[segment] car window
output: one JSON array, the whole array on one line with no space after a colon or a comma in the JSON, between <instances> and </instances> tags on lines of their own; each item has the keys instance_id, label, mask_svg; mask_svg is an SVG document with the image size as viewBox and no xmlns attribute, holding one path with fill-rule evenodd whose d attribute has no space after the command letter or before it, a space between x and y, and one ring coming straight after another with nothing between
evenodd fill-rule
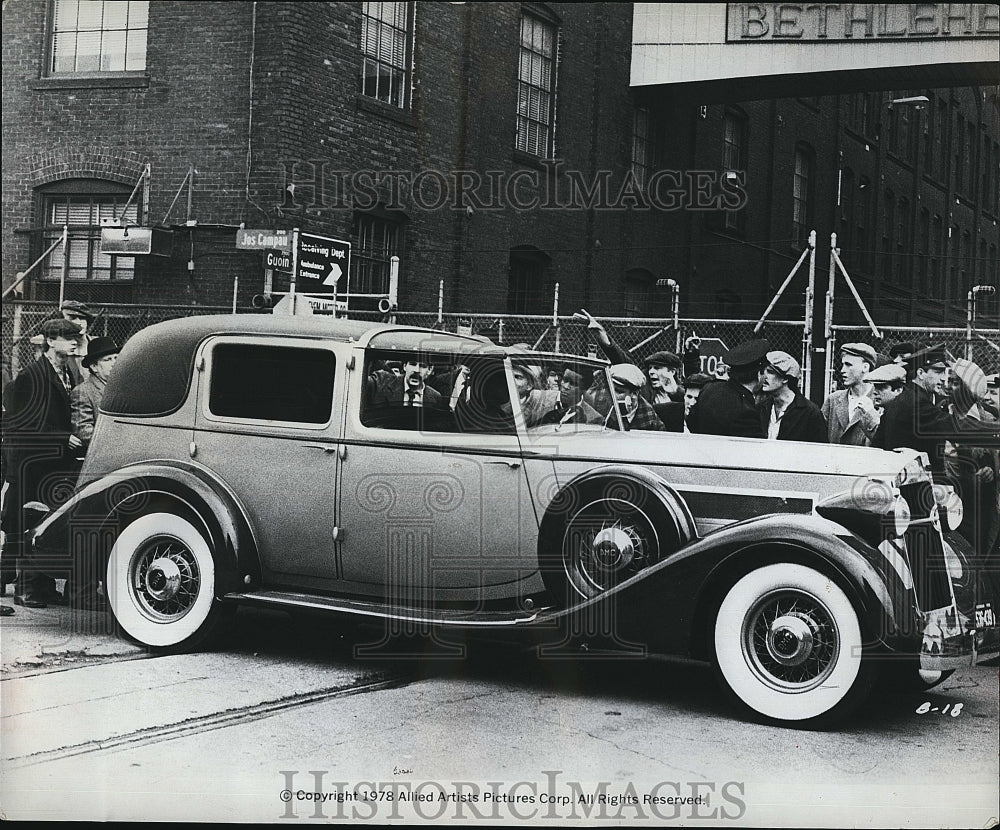
<instances>
[{"instance_id":1,"label":"car window","mask_svg":"<svg viewBox=\"0 0 1000 830\"><path fill-rule=\"evenodd\" d=\"M364 426L426 432L465 433L509 435L515 433L513 413L503 360L500 356L483 357L468 355L369 349L366 357L364 397L361 408L361 420Z\"/></svg>"},{"instance_id":2,"label":"car window","mask_svg":"<svg viewBox=\"0 0 1000 830\"><path fill-rule=\"evenodd\" d=\"M512 370L525 426L529 430L552 425L598 425L616 429L618 423L614 411L614 397L608 390L606 374L602 367L576 360L570 355L556 357L543 355L526 354L512 357Z\"/></svg>"},{"instance_id":3,"label":"car window","mask_svg":"<svg viewBox=\"0 0 1000 830\"><path fill-rule=\"evenodd\" d=\"M257 420L298 423L315 425L328 423L331 417L335 371L335 356L330 350L302 347L233 343L219 343L211 351L209 386L209 411L215 416Z\"/></svg>"}]
</instances>

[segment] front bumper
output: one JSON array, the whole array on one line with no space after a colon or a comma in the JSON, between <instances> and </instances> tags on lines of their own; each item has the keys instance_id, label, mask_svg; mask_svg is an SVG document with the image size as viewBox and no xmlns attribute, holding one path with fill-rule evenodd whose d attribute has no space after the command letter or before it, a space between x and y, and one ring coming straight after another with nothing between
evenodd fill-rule
<instances>
[{"instance_id":1,"label":"front bumper","mask_svg":"<svg viewBox=\"0 0 1000 830\"><path fill-rule=\"evenodd\" d=\"M964 615L954 607L938 609L921 614L923 625L923 635L920 657L920 669L925 670L950 670L974 665L997 657L1000 653L1000 630L996 626L996 617L990 601L976 606L974 619Z\"/></svg>"}]
</instances>

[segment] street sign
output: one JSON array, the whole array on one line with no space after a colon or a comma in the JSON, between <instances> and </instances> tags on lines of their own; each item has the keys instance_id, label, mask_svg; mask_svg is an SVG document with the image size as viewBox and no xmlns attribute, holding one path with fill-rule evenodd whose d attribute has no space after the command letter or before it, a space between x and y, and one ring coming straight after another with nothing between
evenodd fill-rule
<instances>
[{"instance_id":1,"label":"street sign","mask_svg":"<svg viewBox=\"0 0 1000 830\"><path fill-rule=\"evenodd\" d=\"M298 278L299 284L296 291L306 294L336 294L339 280L349 272L351 244L345 241L304 233L299 233L298 240L297 275L292 275Z\"/></svg>"},{"instance_id":2,"label":"street sign","mask_svg":"<svg viewBox=\"0 0 1000 830\"><path fill-rule=\"evenodd\" d=\"M264 263L266 268L291 273L291 256L290 252L273 251L266 251Z\"/></svg>"},{"instance_id":3,"label":"street sign","mask_svg":"<svg viewBox=\"0 0 1000 830\"><path fill-rule=\"evenodd\" d=\"M291 252L291 234L286 230L250 229L237 229L236 242L236 248L242 250L277 250L287 252Z\"/></svg>"},{"instance_id":4,"label":"street sign","mask_svg":"<svg viewBox=\"0 0 1000 830\"><path fill-rule=\"evenodd\" d=\"M713 377L717 376L717 371L720 367L725 365L723 357L729 349L720 338L701 338L699 350L700 356L700 371Z\"/></svg>"}]
</instances>

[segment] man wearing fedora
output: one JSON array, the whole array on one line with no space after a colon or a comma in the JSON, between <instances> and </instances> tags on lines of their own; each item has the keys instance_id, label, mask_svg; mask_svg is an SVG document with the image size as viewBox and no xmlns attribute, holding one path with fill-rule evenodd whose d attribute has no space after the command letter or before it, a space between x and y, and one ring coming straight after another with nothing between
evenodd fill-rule
<instances>
[{"instance_id":1,"label":"man wearing fedora","mask_svg":"<svg viewBox=\"0 0 1000 830\"><path fill-rule=\"evenodd\" d=\"M111 337L97 337L90 342L87 355L82 359L82 365L88 372L87 378L73 389L71 395L71 408L73 433L82 441L84 453L91 440L107 382L120 350Z\"/></svg>"},{"instance_id":2,"label":"man wearing fedora","mask_svg":"<svg viewBox=\"0 0 1000 830\"><path fill-rule=\"evenodd\" d=\"M873 347L864 343L849 343L842 346L840 352L841 363L840 378L844 388L829 395L824 402L821 411L828 424L829 442L857 446L869 446L878 427L879 417L872 396L872 385L864 378L876 367L877 355Z\"/></svg>"}]
</instances>

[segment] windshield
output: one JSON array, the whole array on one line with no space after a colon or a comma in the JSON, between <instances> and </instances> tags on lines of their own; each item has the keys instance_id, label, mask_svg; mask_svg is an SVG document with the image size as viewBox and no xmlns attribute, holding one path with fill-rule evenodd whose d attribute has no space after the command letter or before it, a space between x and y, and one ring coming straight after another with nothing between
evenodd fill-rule
<instances>
[{"instance_id":1,"label":"windshield","mask_svg":"<svg viewBox=\"0 0 1000 830\"><path fill-rule=\"evenodd\" d=\"M620 424L614 396L609 390L608 377L605 365L585 360L572 355L527 355L511 357L513 379L526 429L535 430L545 427L561 429L586 425L619 430Z\"/></svg>"}]
</instances>

